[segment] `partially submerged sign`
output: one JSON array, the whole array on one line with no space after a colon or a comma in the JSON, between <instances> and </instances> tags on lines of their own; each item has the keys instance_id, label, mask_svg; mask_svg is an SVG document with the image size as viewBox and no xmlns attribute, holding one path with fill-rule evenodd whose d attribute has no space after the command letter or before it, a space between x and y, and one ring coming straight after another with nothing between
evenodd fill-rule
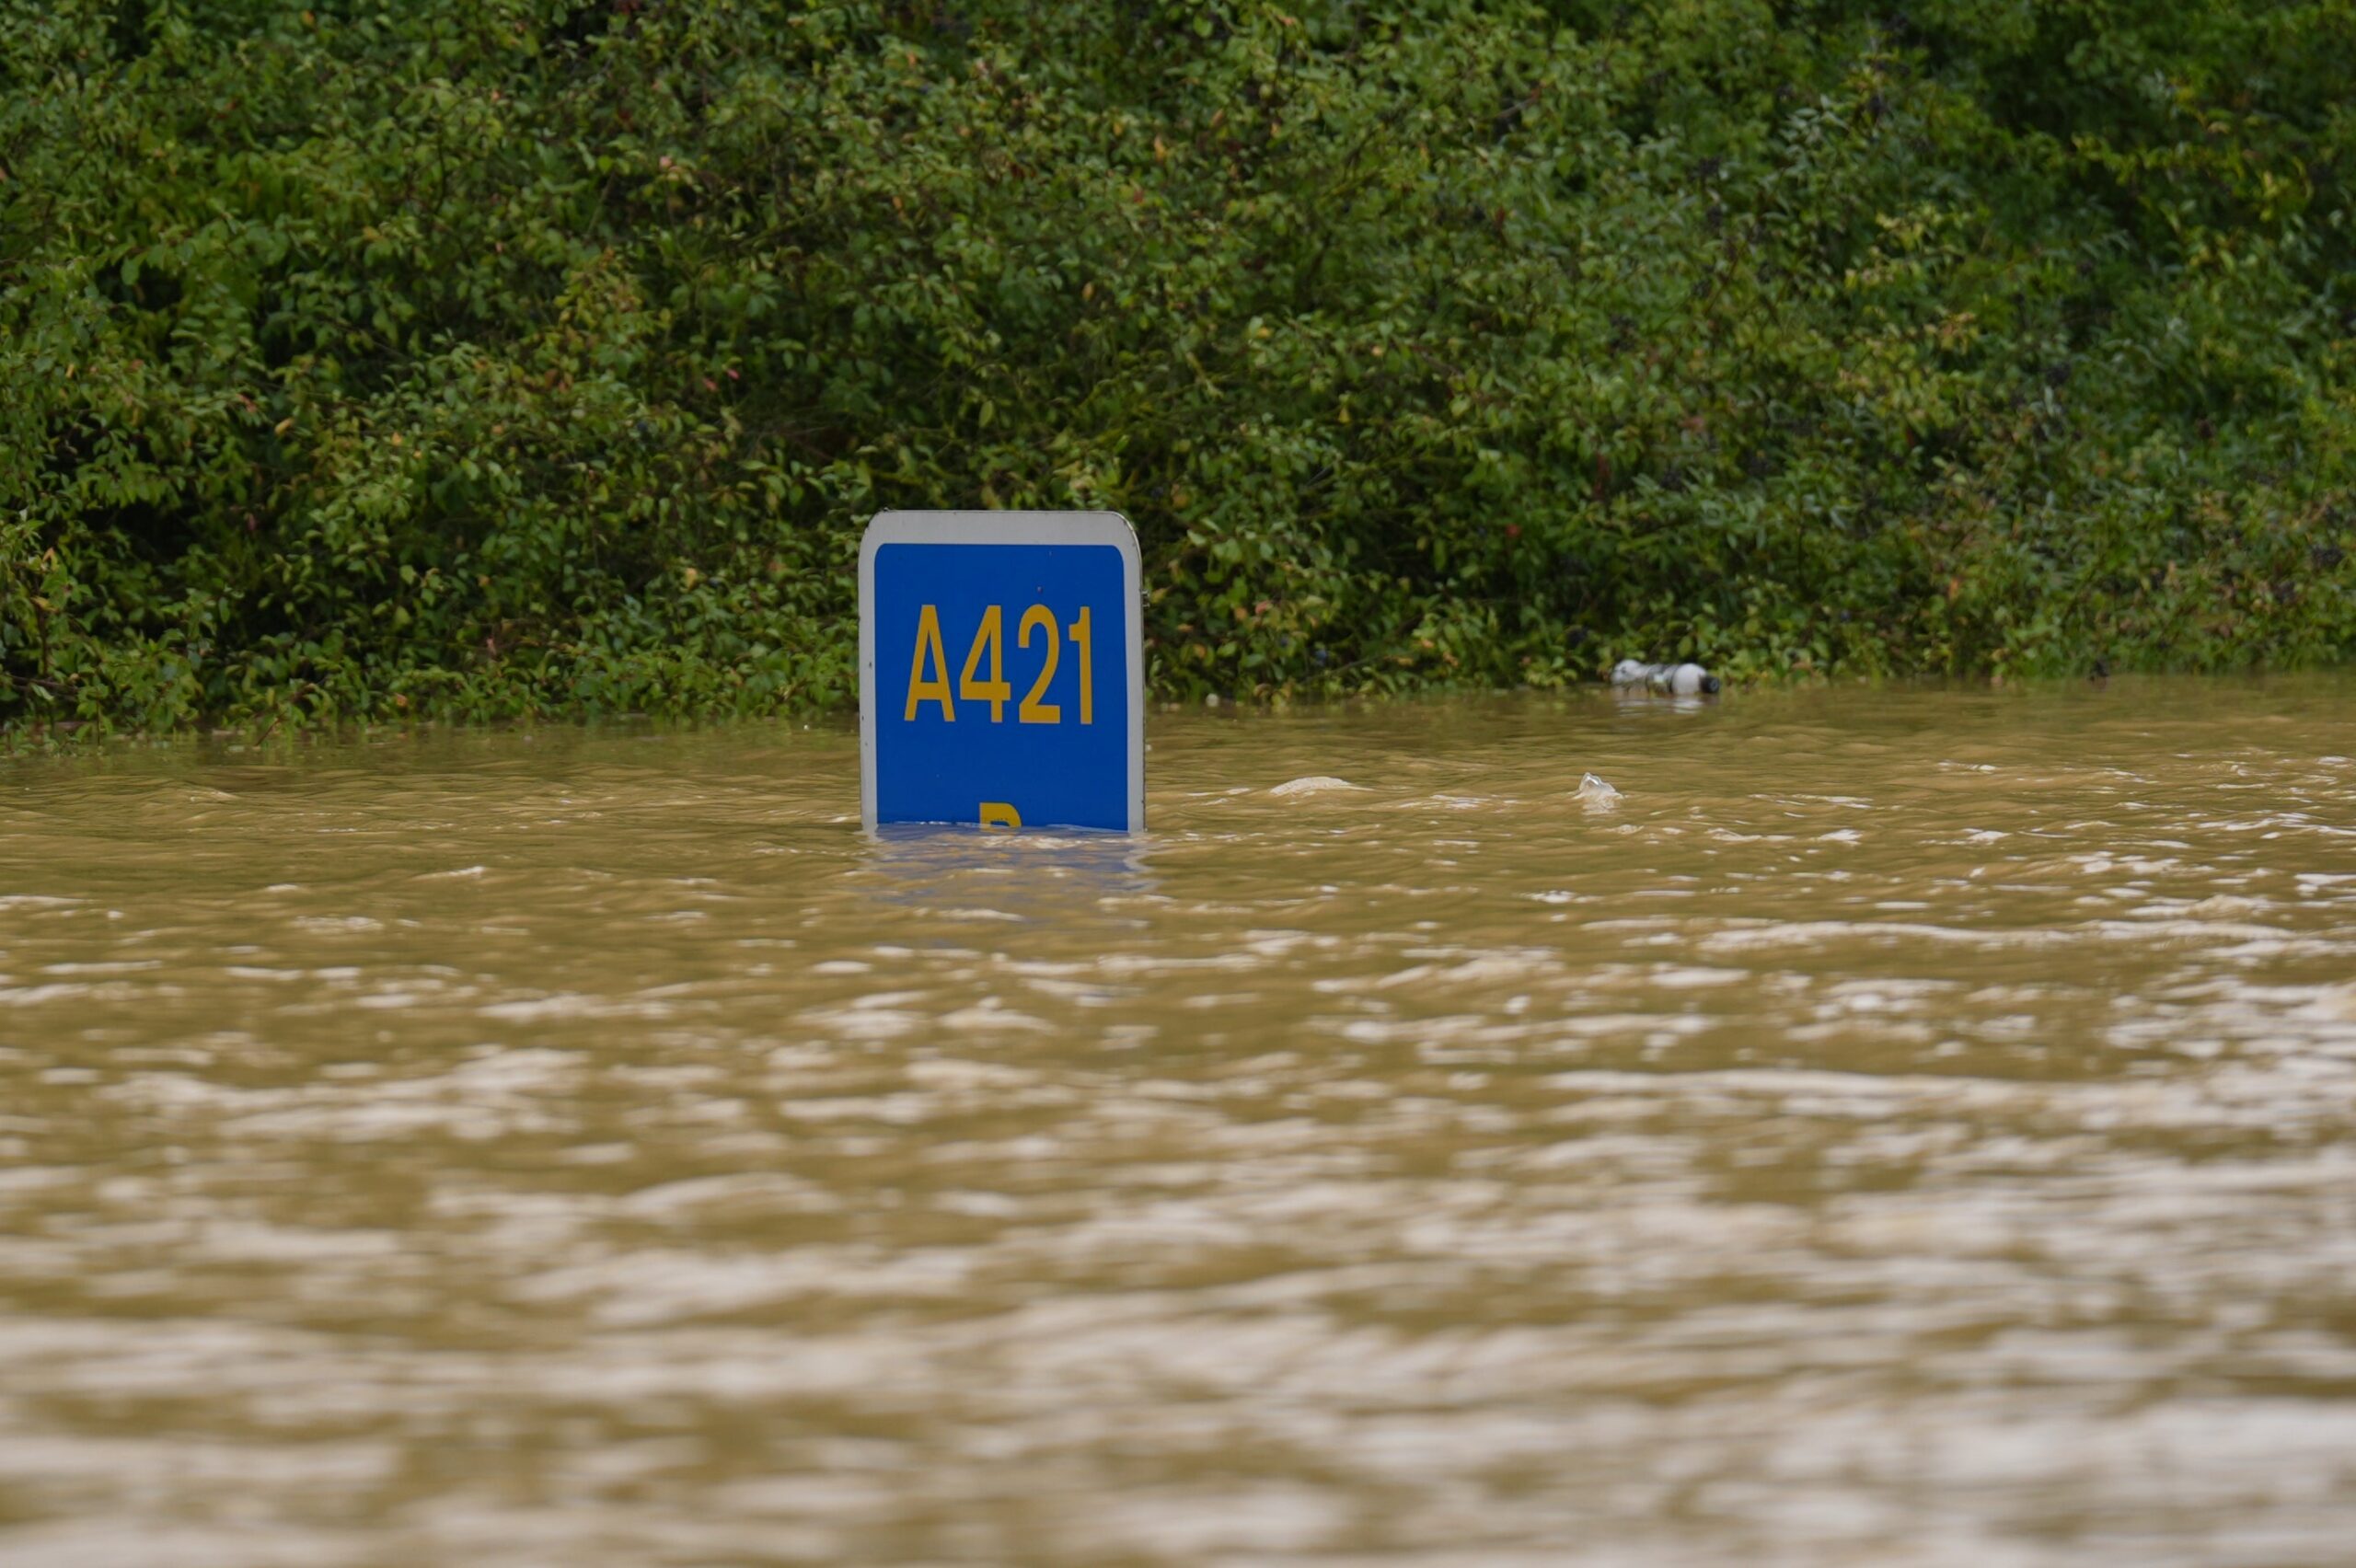
<instances>
[{"instance_id":1,"label":"partially submerged sign","mask_svg":"<svg viewBox=\"0 0 2356 1568\"><path fill-rule=\"evenodd\" d=\"M1133 529L1117 513L891 512L874 517L863 538L859 566L862 819L868 827L898 823L963 823L990 828L1056 826L1141 831L1143 824L1143 664L1139 556Z\"/></svg>"}]
</instances>

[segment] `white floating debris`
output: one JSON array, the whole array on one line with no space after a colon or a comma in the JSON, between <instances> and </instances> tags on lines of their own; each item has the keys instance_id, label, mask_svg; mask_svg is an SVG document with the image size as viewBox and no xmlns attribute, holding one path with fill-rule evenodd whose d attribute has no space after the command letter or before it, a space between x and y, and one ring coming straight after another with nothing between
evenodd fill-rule
<instances>
[{"instance_id":1,"label":"white floating debris","mask_svg":"<svg viewBox=\"0 0 2356 1568\"><path fill-rule=\"evenodd\" d=\"M1696 663L1649 663L1629 658L1619 663L1611 673L1610 681L1614 687L1645 687L1679 696L1714 694L1721 690L1722 681Z\"/></svg>"},{"instance_id":2,"label":"white floating debris","mask_svg":"<svg viewBox=\"0 0 2356 1568\"><path fill-rule=\"evenodd\" d=\"M1618 801L1622 797L1621 792L1611 784L1591 772L1585 773L1573 797L1591 806L1602 805Z\"/></svg>"},{"instance_id":3,"label":"white floating debris","mask_svg":"<svg viewBox=\"0 0 2356 1568\"><path fill-rule=\"evenodd\" d=\"M1273 797L1291 797L1339 791L1358 791L1364 788L1338 778L1328 776L1310 776L1294 779L1272 788L1269 792Z\"/></svg>"}]
</instances>

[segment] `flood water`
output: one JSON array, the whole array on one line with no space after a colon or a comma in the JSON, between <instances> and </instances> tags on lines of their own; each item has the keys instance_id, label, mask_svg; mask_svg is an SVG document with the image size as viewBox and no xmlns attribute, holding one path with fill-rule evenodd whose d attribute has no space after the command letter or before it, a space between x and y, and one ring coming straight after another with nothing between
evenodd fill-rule
<instances>
[{"instance_id":1,"label":"flood water","mask_svg":"<svg viewBox=\"0 0 2356 1568\"><path fill-rule=\"evenodd\" d=\"M2356 1550L2356 678L2316 677L2033 689L1747 692L1704 707L1577 694L1265 714L1155 713L1147 837L861 836L851 733L780 725L665 734L560 730L237 748L215 743L0 762L0 1565L56 1565L1415 1562L1654 1564L2327 1564Z\"/></svg>"}]
</instances>

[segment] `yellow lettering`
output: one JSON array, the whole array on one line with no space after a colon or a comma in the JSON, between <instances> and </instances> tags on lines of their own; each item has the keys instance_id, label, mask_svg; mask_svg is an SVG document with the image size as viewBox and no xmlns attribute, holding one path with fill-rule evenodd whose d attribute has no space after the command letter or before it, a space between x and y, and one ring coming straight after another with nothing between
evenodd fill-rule
<instances>
[{"instance_id":1,"label":"yellow lettering","mask_svg":"<svg viewBox=\"0 0 2356 1568\"><path fill-rule=\"evenodd\" d=\"M1002 640L1002 612L1000 606L989 605L984 615L962 672L958 695L962 700L987 702L993 722L1002 721L1004 705L1011 697L1011 686L1003 679ZM989 674L987 680L977 680L975 674L987 651Z\"/></svg>"},{"instance_id":2,"label":"yellow lettering","mask_svg":"<svg viewBox=\"0 0 2356 1568\"><path fill-rule=\"evenodd\" d=\"M1019 812L1011 803L984 801L978 807L979 824L985 830L1010 830L1022 828L1022 824Z\"/></svg>"},{"instance_id":3,"label":"yellow lettering","mask_svg":"<svg viewBox=\"0 0 2356 1568\"><path fill-rule=\"evenodd\" d=\"M1045 633L1045 660L1037 678L1018 709L1019 721L1026 723L1060 723L1061 712L1059 705L1045 703L1040 700L1052 680L1059 661L1060 639L1053 614L1044 605L1034 605L1026 611L1019 626L1018 645L1025 650L1030 646L1034 627Z\"/></svg>"},{"instance_id":4,"label":"yellow lettering","mask_svg":"<svg viewBox=\"0 0 2356 1568\"><path fill-rule=\"evenodd\" d=\"M905 714L906 721L915 721L921 701L938 701L943 721L953 721L954 717L946 666L946 658L936 606L928 604L921 608ZM928 659L935 675L927 678Z\"/></svg>"},{"instance_id":5,"label":"yellow lettering","mask_svg":"<svg viewBox=\"0 0 2356 1568\"><path fill-rule=\"evenodd\" d=\"M1068 629L1076 649L1080 675L1080 722L1084 725L1092 724L1092 650L1091 608L1083 605L1078 618Z\"/></svg>"}]
</instances>

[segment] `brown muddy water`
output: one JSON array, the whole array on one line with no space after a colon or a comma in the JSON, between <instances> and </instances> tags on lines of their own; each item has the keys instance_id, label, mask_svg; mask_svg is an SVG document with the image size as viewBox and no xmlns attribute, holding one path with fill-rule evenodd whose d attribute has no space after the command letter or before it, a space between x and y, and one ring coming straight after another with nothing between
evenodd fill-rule
<instances>
[{"instance_id":1,"label":"brown muddy water","mask_svg":"<svg viewBox=\"0 0 2356 1568\"><path fill-rule=\"evenodd\" d=\"M2356 679L2327 677L2035 690L1746 693L1705 708L1578 695L1258 715L1155 714L1148 837L860 836L851 736L781 726L663 735L551 731L240 750L218 744L0 763L0 1565L214 1565L1395 1562L1659 1564L2328 1564L2356 1556Z\"/></svg>"}]
</instances>

